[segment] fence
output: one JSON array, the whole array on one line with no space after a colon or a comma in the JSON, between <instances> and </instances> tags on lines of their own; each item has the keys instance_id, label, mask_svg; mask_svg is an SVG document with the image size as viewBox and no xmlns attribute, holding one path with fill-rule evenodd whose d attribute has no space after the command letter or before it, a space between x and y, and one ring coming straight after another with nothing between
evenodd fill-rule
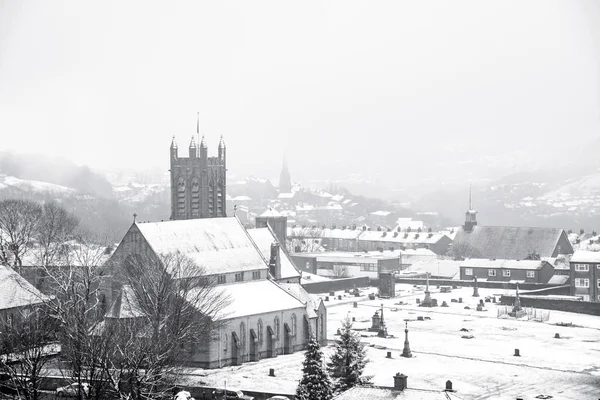
<instances>
[{"instance_id":1,"label":"fence","mask_svg":"<svg viewBox=\"0 0 600 400\"><path fill-rule=\"evenodd\" d=\"M570 285L558 285L533 283L526 282L518 284L520 290L532 290L541 291L543 288L546 294L564 295L568 295L570 291ZM472 280L437 279L433 279L429 278L429 284L433 285L451 286L455 285L461 287L473 287L474 283ZM508 282L500 281L478 281L478 288L487 288L516 289L517 284ZM416 285L424 285L426 282L426 278L419 278L397 277L395 282Z\"/></svg>"},{"instance_id":2,"label":"fence","mask_svg":"<svg viewBox=\"0 0 600 400\"><path fill-rule=\"evenodd\" d=\"M600 303L588 302L577 300L565 299L545 298L544 296L520 295L520 301L522 306L527 307L534 307L547 310L554 310L570 312L593 315L600 315ZM500 298L500 303L504 305L512 305L516 297L508 295L502 295Z\"/></svg>"},{"instance_id":3,"label":"fence","mask_svg":"<svg viewBox=\"0 0 600 400\"><path fill-rule=\"evenodd\" d=\"M533 307L525 307L522 309L526 312L527 320L533 320L539 322L548 322L550 315L550 311L540 310ZM497 306L497 317L500 318L508 315L512 310L512 306Z\"/></svg>"}]
</instances>

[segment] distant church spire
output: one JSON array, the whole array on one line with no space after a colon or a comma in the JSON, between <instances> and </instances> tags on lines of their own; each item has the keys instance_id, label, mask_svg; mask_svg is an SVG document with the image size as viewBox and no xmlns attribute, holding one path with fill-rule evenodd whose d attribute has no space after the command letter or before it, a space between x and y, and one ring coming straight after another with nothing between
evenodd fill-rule
<instances>
[{"instance_id":1,"label":"distant church spire","mask_svg":"<svg viewBox=\"0 0 600 400\"><path fill-rule=\"evenodd\" d=\"M284 154L282 168L279 181L279 189L281 193L290 193L292 188L290 174L288 169L287 160L286 156Z\"/></svg>"},{"instance_id":2,"label":"distant church spire","mask_svg":"<svg viewBox=\"0 0 600 400\"><path fill-rule=\"evenodd\" d=\"M469 188L469 210L473 210L472 201L472 186L470 183Z\"/></svg>"},{"instance_id":3,"label":"distant church spire","mask_svg":"<svg viewBox=\"0 0 600 400\"><path fill-rule=\"evenodd\" d=\"M469 204L468 209L465 214L465 222L463 228L465 232L471 232L476 225L477 227L477 222L476 217L477 211L473 209L472 198L472 187L470 184L469 189Z\"/></svg>"}]
</instances>

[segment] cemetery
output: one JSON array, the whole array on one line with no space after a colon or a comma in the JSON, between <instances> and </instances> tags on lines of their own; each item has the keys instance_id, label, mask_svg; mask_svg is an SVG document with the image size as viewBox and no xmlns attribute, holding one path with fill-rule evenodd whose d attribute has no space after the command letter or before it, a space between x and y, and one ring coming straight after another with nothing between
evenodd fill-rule
<instances>
[{"instance_id":1,"label":"cemetery","mask_svg":"<svg viewBox=\"0 0 600 400\"><path fill-rule=\"evenodd\" d=\"M534 310L520 306L517 300L512 306L499 305L498 299L502 295L516 296L515 290L470 287L441 289L436 286L396 284L395 296L377 297L378 288L363 288L346 293L342 291L314 296L323 298L328 295L328 339L333 342L343 319L349 317L353 322L353 327L367 347L367 354L370 360L364 374L373 376L374 385L389 386L390 374L398 372L410 375L411 388L443 389L447 381L451 381L457 396L463 399L496 399L535 398L539 396L552 396L556 399L597 398L600 381L600 317L558 311ZM293 395L299 378L303 356L300 352L235 367L235 375L228 369L198 372L202 376L190 375L189 379L195 382L199 379L207 384L221 384L229 378L228 384L240 388L261 386L267 392ZM425 301L446 306L421 306ZM278 379L269 379L269 373L272 368ZM328 346L324 352L327 357L331 350ZM543 318L532 318L536 315L543 315Z\"/></svg>"}]
</instances>

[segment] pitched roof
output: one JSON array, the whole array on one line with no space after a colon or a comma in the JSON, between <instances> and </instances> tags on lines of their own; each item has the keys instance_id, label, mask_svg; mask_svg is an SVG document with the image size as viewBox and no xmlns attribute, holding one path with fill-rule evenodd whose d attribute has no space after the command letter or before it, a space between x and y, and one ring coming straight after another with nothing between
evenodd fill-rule
<instances>
[{"instance_id":1,"label":"pitched roof","mask_svg":"<svg viewBox=\"0 0 600 400\"><path fill-rule=\"evenodd\" d=\"M41 303L49 298L43 294L10 267L0 265L0 310L22 307Z\"/></svg>"},{"instance_id":2,"label":"pitched roof","mask_svg":"<svg viewBox=\"0 0 600 400\"><path fill-rule=\"evenodd\" d=\"M459 398L444 391L407 388L401 391L390 388L374 387L354 387L334 398L334 400L361 400L365 399L374 400L440 400L458 399Z\"/></svg>"},{"instance_id":3,"label":"pitched roof","mask_svg":"<svg viewBox=\"0 0 600 400\"><path fill-rule=\"evenodd\" d=\"M571 256L570 263L576 263L580 262L583 263L600 263L600 252L582 250L578 250Z\"/></svg>"},{"instance_id":4,"label":"pitched roof","mask_svg":"<svg viewBox=\"0 0 600 400\"><path fill-rule=\"evenodd\" d=\"M157 254L166 254L176 252L181 252L191 258L201 269L201 275L209 275L263 269L268 269L265 261L244 228L234 216L225 218L211 218L145 223L136 225L148 243Z\"/></svg>"},{"instance_id":5,"label":"pitched roof","mask_svg":"<svg viewBox=\"0 0 600 400\"><path fill-rule=\"evenodd\" d=\"M302 302L272 281L268 280L258 280L239 283L219 285L214 288L215 292L222 295L228 300L228 304L220 310L217 316L219 318L228 319L298 308L306 308ZM193 289L189 295L195 296Z\"/></svg>"},{"instance_id":6,"label":"pitched roof","mask_svg":"<svg viewBox=\"0 0 600 400\"><path fill-rule=\"evenodd\" d=\"M130 318L135 318L144 317L144 313L139 305L138 300L131 286L129 285L123 285L121 291L109 310L106 314L106 318L121 318L125 319Z\"/></svg>"},{"instance_id":7,"label":"pitched roof","mask_svg":"<svg viewBox=\"0 0 600 400\"><path fill-rule=\"evenodd\" d=\"M401 232L393 231L389 232L385 231L364 231L358 238L359 241L371 241L385 243L416 244L433 244L437 243L445 237L447 237L445 234L437 232Z\"/></svg>"},{"instance_id":8,"label":"pitched roof","mask_svg":"<svg viewBox=\"0 0 600 400\"><path fill-rule=\"evenodd\" d=\"M254 229L249 229L248 233L266 260L270 260L271 248L271 244L277 241L277 239L269 228L258 228ZM290 278L298 278L300 274L287 254L282 248L286 244L281 244L279 250L279 254L281 269L281 279Z\"/></svg>"},{"instance_id":9,"label":"pitched roof","mask_svg":"<svg viewBox=\"0 0 600 400\"><path fill-rule=\"evenodd\" d=\"M555 228L521 227L479 226L475 226L471 232L467 232L462 228L457 232L453 246L464 243L473 249L468 250L466 256L490 259L524 259L531 253L535 251L542 257L553 257L561 236L565 234L565 242L570 246L564 230ZM561 253L572 253L572 248L561 249Z\"/></svg>"},{"instance_id":10,"label":"pitched roof","mask_svg":"<svg viewBox=\"0 0 600 400\"><path fill-rule=\"evenodd\" d=\"M270 208L260 215L260 217L280 217L283 215L271 208Z\"/></svg>"}]
</instances>

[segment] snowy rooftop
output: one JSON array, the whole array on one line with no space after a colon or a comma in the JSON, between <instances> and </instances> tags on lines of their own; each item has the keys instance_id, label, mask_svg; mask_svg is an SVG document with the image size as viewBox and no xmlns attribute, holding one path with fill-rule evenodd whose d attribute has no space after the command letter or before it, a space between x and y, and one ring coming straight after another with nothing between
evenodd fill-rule
<instances>
[{"instance_id":1,"label":"snowy rooftop","mask_svg":"<svg viewBox=\"0 0 600 400\"><path fill-rule=\"evenodd\" d=\"M446 236L442 233L414 232L402 232L370 231L364 231L359 238L360 241L375 241L406 244L411 243L422 243L431 244L436 243Z\"/></svg>"},{"instance_id":2,"label":"snowy rooftop","mask_svg":"<svg viewBox=\"0 0 600 400\"><path fill-rule=\"evenodd\" d=\"M278 199L290 199L295 197L295 192L291 192L293 193L281 193L278 195Z\"/></svg>"},{"instance_id":3,"label":"snowy rooftop","mask_svg":"<svg viewBox=\"0 0 600 400\"><path fill-rule=\"evenodd\" d=\"M226 218L211 218L158 222L136 224L138 228L154 251L158 254L166 254L176 252L180 252L187 255L203 270L201 274L206 275L263 269L267 268L265 261L257 249L244 228L234 216Z\"/></svg>"},{"instance_id":4,"label":"snowy rooftop","mask_svg":"<svg viewBox=\"0 0 600 400\"><path fill-rule=\"evenodd\" d=\"M422 260L411 264L407 271L416 272L428 273L433 276L439 276L450 279L459 278L460 268L462 261L449 260L445 259L431 259L424 261Z\"/></svg>"},{"instance_id":5,"label":"snowy rooftop","mask_svg":"<svg viewBox=\"0 0 600 400\"><path fill-rule=\"evenodd\" d=\"M306 308L302 302L270 280L258 280L247 282L216 286L215 291L224 295L229 300L229 304L220 311L219 316L225 319L229 319L297 308Z\"/></svg>"},{"instance_id":6,"label":"snowy rooftop","mask_svg":"<svg viewBox=\"0 0 600 400\"><path fill-rule=\"evenodd\" d=\"M268 209L259 216L261 217L280 217L283 215L274 209L270 207L269 209Z\"/></svg>"},{"instance_id":7,"label":"snowy rooftop","mask_svg":"<svg viewBox=\"0 0 600 400\"><path fill-rule=\"evenodd\" d=\"M266 260L270 260L271 244L277 242L277 238L274 236L269 228L258 228L254 229L249 229L248 232L256 245ZM280 248L279 253L281 268L281 279L292 278L298 278L300 274L286 253Z\"/></svg>"},{"instance_id":8,"label":"snowy rooftop","mask_svg":"<svg viewBox=\"0 0 600 400\"><path fill-rule=\"evenodd\" d=\"M376 387L355 387L333 398L333 400L419 400L449 400L454 399L458 400L460 398L450 393L440 390L414 389L410 387L402 391L396 390L392 388Z\"/></svg>"},{"instance_id":9,"label":"snowy rooftop","mask_svg":"<svg viewBox=\"0 0 600 400\"><path fill-rule=\"evenodd\" d=\"M600 263L600 252L589 251L581 250L577 250L572 256L570 260L572 263L576 263L580 262L585 263Z\"/></svg>"},{"instance_id":10,"label":"snowy rooftop","mask_svg":"<svg viewBox=\"0 0 600 400\"><path fill-rule=\"evenodd\" d=\"M4 310L13 308L22 307L34 304L38 304L48 299L47 297L40 292L20 275L13 270L12 268L0 265L0 310Z\"/></svg>"},{"instance_id":11,"label":"snowy rooftop","mask_svg":"<svg viewBox=\"0 0 600 400\"><path fill-rule=\"evenodd\" d=\"M388 211L383 211L379 210L381 211L376 211L369 214L375 216L380 216L385 217L390 215L392 213Z\"/></svg>"}]
</instances>

